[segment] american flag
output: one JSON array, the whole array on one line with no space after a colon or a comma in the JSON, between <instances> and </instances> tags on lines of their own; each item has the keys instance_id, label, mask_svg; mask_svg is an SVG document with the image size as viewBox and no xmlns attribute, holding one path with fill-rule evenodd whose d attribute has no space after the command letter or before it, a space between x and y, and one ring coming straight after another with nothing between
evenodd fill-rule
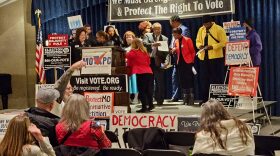
<instances>
[{"instance_id":1,"label":"american flag","mask_svg":"<svg viewBox=\"0 0 280 156\"><path fill-rule=\"evenodd\" d=\"M36 71L38 75L38 81L36 82L41 82L39 83L44 84L46 81L45 70L44 72L43 65L43 44L42 33L40 17L41 12L40 10L36 10L35 14L37 15L38 19L38 27L36 43Z\"/></svg>"}]
</instances>

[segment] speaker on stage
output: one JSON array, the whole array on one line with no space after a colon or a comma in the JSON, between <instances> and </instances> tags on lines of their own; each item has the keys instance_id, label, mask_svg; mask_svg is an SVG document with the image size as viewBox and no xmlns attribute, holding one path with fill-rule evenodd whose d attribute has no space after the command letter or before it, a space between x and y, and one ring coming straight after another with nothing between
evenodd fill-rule
<instances>
[{"instance_id":1,"label":"speaker on stage","mask_svg":"<svg viewBox=\"0 0 280 156\"><path fill-rule=\"evenodd\" d=\"M2 100L3 109L8 109L8 94L12 94L11 79L11 75L9 74L0 74L0 93Z\"/></svg>"}]
</instances>

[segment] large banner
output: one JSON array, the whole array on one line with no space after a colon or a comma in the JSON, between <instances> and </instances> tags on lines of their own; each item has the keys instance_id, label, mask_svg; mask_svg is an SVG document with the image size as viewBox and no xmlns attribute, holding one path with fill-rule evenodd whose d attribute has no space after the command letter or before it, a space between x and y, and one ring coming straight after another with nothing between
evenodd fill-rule
<instances>
[{"instance_id":1,"label":"large banner","mask_svg":"<svg viewBox=\"0 0 280 156\"><path fill-rule=\"evenodd\" d=\"M161 128L167 131L177 131L178 123L177 119L177 115L167 114L112 114L111 118L110 119L110 130L114 132L118 135L120 142L124 142L122 140L123 133L130 130L130 129L139 128L143 128L156 127Z\"/></svg>"},{"instance_id":2,"label":"large banner","mask_svg":"<svg viewBox=\"0 0 280 156\"><path fill-rule=\"evenodd\" d=\"M249 64L251 60L249 50L249 41L240 41L238 42L228 42L226 45L225 63L227 65L236 65L245 64Z\"/></svg>"},{"instance_id":3,"label":"large banner","mask_svg":"<svg viewBox=\"0 0 280 156\"><path fill-rule=\"evenodd\" d=\"M119 22L133 21L150 20L168 20L173 15L178 15L183 18L197 17L209 14L209 15L222 14L230 14L234 13L235 7L234 0L109 0L109 10L108 8L109 21L114 22L112 21Z\"/></svg>"},{"instance_id":4,"label":"large banner","mask_svg":"<svg viewBox=\"0 0 280 156\"><path fill-rule=\"evenodd\" d=\"M81 74L111 74L112 56L112 52L111 48L104 48L100 49L83 49L82 52L82 58L86 63L86 67L84 68L82 68L82 70Z\"/></svg>"},{"instance_id":5,"label":"large banner","mask_svg":"<svg viewBox=\"0 0 280 156\"><path fill-rule=\"evenodd\" d=\"M66 67L70 67L71 63L71 49L68 45L68 47L45 47L43 48L44 52L44 68L50 68L59 67L63 68Z\"/></svg>"},{"instance_id":6,"label":"large banner","mask_svg":"<svg viewBox=\"0 0 280 156\"><path fill-rule=\"evenodd\" d=\"M111 117L110 116L113 111L114 97L114 93L108 93L102 92L104 93L98 92L100 93L94 92L85 92L84 95L86 99L89 103L90 107L90 117L107 118Z\"/></svg>"},{"instance_id":7,"label":"large banner","mask_svg":"<svg viewBox=\"0 0 280 156\"><path fill-rule=\"evenodd\" d=\"M228 89L228 94L232 96L256 96L257 94L258 79L259 73L259 68L257 67L232 67L230 70L229 80Z\"/></svg>"},{"instance_id":8,"label":"large banner","mask_svg":"<svg viewBox=\"0 0 280 156\"><path fill-rule=\"evenodd\" d=\"M234 106L234 102L235 98L229 95L228 94L228 84L210 84L209 93L209 99L215 99L221 102L226 106L234 107L232 106Z\"/></svg>"},{"instance_id":9,"label":"large banner","mask_svg":"<svg viewBox=\"0 0 280 156\"><path fill-rule=\"evenodd\" d=\"M73 87L75 93L79 93L82 94L85 92L128 92L127 77L127 75L97 75L91 76L93 75L89 76L72 76L70 82Z\"/></svg>"}]
</instances>

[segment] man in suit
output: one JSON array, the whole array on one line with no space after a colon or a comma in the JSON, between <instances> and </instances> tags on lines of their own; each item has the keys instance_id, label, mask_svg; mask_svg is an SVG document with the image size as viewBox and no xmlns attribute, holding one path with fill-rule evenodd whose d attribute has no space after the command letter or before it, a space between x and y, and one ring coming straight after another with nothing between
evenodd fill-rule
<instances>
[{"instance_id":1,"label":"man in suit","mask_svg":"<svg viewBox=\"0 0 280 156\"><path fill-rule=\"evenodd\" d=\"M161 34L162 28L161 24L159 23L154 23L152 26L153 33L146 33L143 39L143 42L146 47L148 52L150 53L151 59L151 67L154 75L155 85L154 95L158 105L162 105L164 100L164 90L165 92L164 85L164 69L161 68L161 64L164 63L166 57L168 53L168 49L167 51L160 51L158 50L158 46L162 45L157 41L164 41L168 42L168 38L165 36Z\"/></svg>"},{"instance_id":2,"label":"man in suit","mask_svg":"<svg viewBox=\"0 0 280 156\"><path fill-rule=\"evenodd\" d=\"M176 64L177 56L176 54L172 54L172 59L171 61L173 65L172 80L172 97L170 101L168 102L177 102L179 98L179 92L178 80L178 76L176 68ZM183 36L191 38L190 37L190 32L188 28L189 27L184 26L181 21L180 17L177 15L175 15L170 18L170 24L172 28L172 29L177 28L181 28ZM170 45L170 49L174 49L175 39L172 35L172 39Z\"/></svg>"}]
</instances>

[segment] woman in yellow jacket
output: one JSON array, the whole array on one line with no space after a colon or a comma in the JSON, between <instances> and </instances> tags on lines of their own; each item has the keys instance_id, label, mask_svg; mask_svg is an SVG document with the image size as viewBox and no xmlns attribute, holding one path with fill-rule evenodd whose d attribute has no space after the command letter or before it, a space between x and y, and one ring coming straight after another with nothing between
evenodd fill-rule
<instances>
[{"instance_id":1,"label":"woman in yellow jacket","mask_svg":"<svg viewBox=\"0 0 280 156\"><path fill-rule=\"evenodd\" d=\"M223 83L224 73L224 59L223 48L224 48L227 41L227 39L225 31L222 27L216 24L215 23L212 17L208 15L207 15L203 17L203 26L199 29L196 40L196 44L197 48L201 50L204 49L204 51L200 52L198 56L200 60L200 94L204 104L208 99L208 93L210 84L219 84Z\"/></svg>"}]
</instances>

